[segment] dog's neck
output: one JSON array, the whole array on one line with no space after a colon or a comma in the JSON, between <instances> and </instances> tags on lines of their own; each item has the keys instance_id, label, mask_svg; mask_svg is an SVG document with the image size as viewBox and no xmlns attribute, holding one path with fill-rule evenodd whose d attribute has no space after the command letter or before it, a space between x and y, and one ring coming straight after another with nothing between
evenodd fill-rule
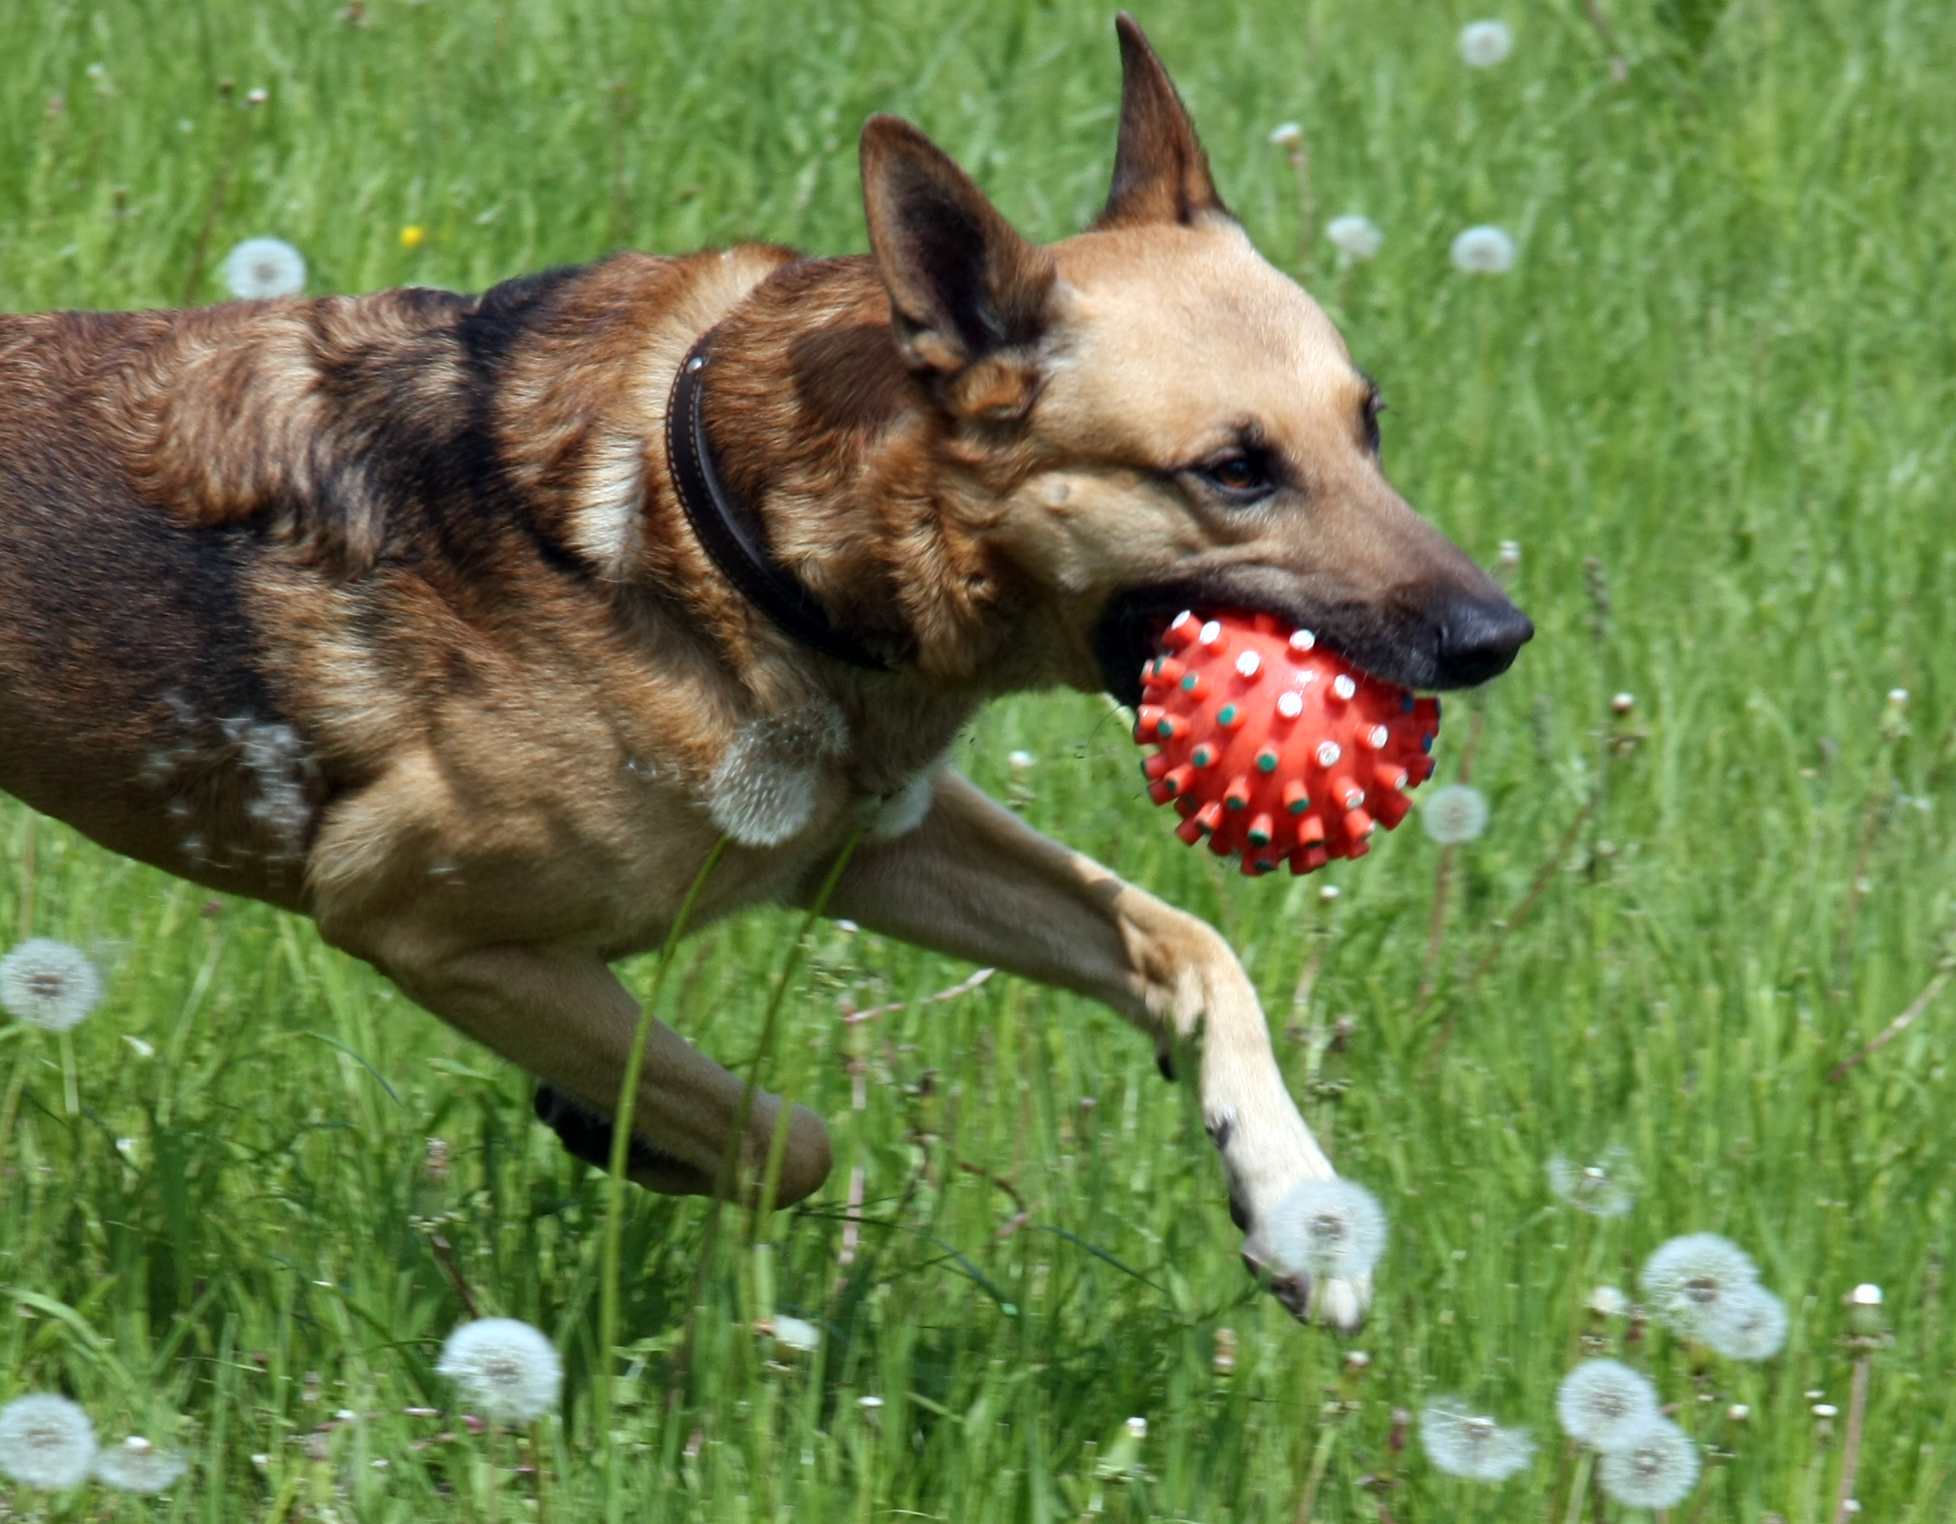
<instances>
[{"instance_id":1,"label":"dog's neck","mask_svg":"<svg viewBox=\"0 0 1956 1524\"><path fill-rule=\"evenodd\" d=\"M1012 569L987 556L968 527L1008 485L1017 467L1010 445L965 436L903 359L892 331L888 298L867 258L796 261L759 285L717 328L702 414L718 476L757 516L774 560L810 591L833 624L893 668L945 695L966 694L974 700L1044 681L1029 653L1011 651L1002 639L1019 592ZM686 586L680 591L706 614L722 612L731 587L718 577L714 587Z\"/></svg>"}]
</instances>

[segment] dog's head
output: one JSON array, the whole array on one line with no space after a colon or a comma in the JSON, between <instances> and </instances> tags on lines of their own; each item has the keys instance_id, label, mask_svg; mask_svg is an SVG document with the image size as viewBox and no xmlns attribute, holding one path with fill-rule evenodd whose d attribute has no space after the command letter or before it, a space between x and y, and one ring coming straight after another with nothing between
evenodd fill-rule
<instances>
[{"instance_id":1,"label":"dog's head","mask_svg":"<svg viewBox=\"0 0 1956 1524\"><path fill-rule=\"evenodd\" d=\"M899 347L955 421L974 471L1009 478L983 530L989 548L1044 591L1059 676L1136 702L1141 666L1164 619L1184 606L1269 612L1308 629L1376 677L1415 688L1476 685L1505 671L1533 627L1485 572L1406 504L1382 474L1378 449L1378 393L1311 296L1261 258L1219 198L1185 107L1138 27L1124 15L1118 23L1126 81L1110 199L1091 231L1045 248L1024 240L959 168L915 128L893 117L874 117L863 131L862 164L872 251L892 304Z\"/></svg>"}]
</instances>

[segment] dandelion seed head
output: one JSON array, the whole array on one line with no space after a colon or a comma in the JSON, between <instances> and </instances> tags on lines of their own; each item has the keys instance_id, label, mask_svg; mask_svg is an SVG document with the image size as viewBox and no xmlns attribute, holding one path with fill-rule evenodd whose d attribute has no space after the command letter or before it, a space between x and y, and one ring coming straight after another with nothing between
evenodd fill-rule
<instances>
[{"instance_id":1,"label":"dandelion seed head","mask_svg":"<svg viewBox=\"0 0 1956 1524\"><path fill-rule=\"evenodd\" d=\"M1272 1255L1285 1270L1325 1279L1357 1279L1369 1274L1383 1252L1387 1237L1387 1220L1376 1198L1362 1186L1345 1178L1306 1181L1293 1189L1279 1204L1270 1221L1268 1235Z\"/></svg>"},{"instance_id":2,"label":"dandelion seed head","mask_svg":"<svg viewBox=\"0 0 1956 1524\"><path fill-rule=\"evenodd\" d=\"M1629 1299L1623 1291L1615 1286L1605 1285L1594 1288L1587 1300L1588 1309L1599 1316L1608 1317L1624 1316L1629 1310Z\"/></svg>"},{"instance_id":3,"label":"dandelion seed head","mask_svg":"<svg viewBox=\"0 0 1956 1524\"><path fill-rule=\"evenodd\" d=\"M1671 1329L1689 1338L1704 1338L1707 1325L1734 1296L1757 1286L1757 1270L1750 1258L1734 1242L1714 1233L1696 1233L1676 1237L1663 1244L1647 1259L1640 1280L1645 1302Z\"/></svg>"},{"instance_id":4,"label":"dandelion seed head","mask_svg":"<svg viewBox=\"0 0 1956 1524\"><path fill-rule=\"evenodd\" d=\"M1420 1414L1421 1443L1434 1466L1447 1474L1471 1480L1493 1482L1502 1480L1527 1467L1535 1448L1527 1428L1505 1428L1486 1415L1476 1413L1459 1398L1443 1397L1430 1402Z\"/></svg>"},{"instance_id":5,"label":"dandelion seed head","mask_svg":"<svg viewBox=\"0 0 1956 1524\"><path fill-rule=\"evenodd\" d=\"M93 1424L79 1405L59 1395L40 1393L19 1397L0 1409L0 1473L24 1487L51 1492L64 1491L79 1485L88 1475L97 1450Z\"/></svg>"},{"instance_id":6,"label":"dandelion seed head","mask_svg":"<svg viewBox=\"0 0 1956 1524\"><path fill-rule=\"evenodd\" d=\"M447 1338L436 1370L454 1381L463 1396L493 1423L525 1424L541 1416L557 1402L563 1375L561 1359L548 1338L531 1325L511 1318L485 1318L461 1325Z\"/></svg>"},{"instance_id":7,"label":"dandelion seed head","mask_svg":"<svg viewBox=\"0 0 1956 1524\"><path fill-rule=\"evenodd\" d=\"M77 947L51 938L30 938L0 957L0 1007L26 1024L49 1032L66 1032L77 1026L100 1002L102 991L100 975L92 962Z\"/></svg>"},{"instance_id":8,"label":"dandelion seed head","mask_svg":"<svg viewBox=\"0 0 1956 1524\"><path fill-rule=\"evenodd\" d=\"M1567 1205L1594 1216L1607 1218L1626 1214L1634 1203L1638 1181L1632 1157L1626 1148L1619 1146L1610 1149L1592 1164L1579 1167L1564 1155L1556 1154L1548 1162L1547 1173L1551 1191Z\"/></svg>"},{"instance_id":9,"label":"dandelion seed head","mask_svg":"<svg viewBox=\"0 0 1956 1524\"><path fill-rule=\"evenodd\" d=\"M1697 1447L1678 1425L1661 1417L1653 1417L1620 1447L1605 1454L1599 1469L1603 1489L1614 1499L1630 1507L1661 1509L1673 1508L1691 1493L1698 1479L1701 1464Z\"/></svg>"},{"instance_id":10,"label":"dandelion seed head","mask_svg":"<svg viewBox=\"0 0 1956 1524\"><path fill-rule=\"evenodd\" d=\"M302 254L290 244L276 238L261 237L245 240L231 250L222 267L223 280L233 295L243 300L260 300L299 294L304 290L307 274L306 263Z\"/></svg>"},{"instance_id":11,"label":"dandelion seed head","mask_svg":"<svg viewBox=\"0 0 1956 1524\"><path fill-rule=\"evenodd\" d=\"M1639 1372L1614 1359L1590 1359L1576 1366L1558 1387L1556 1405L1558 1423L1574 1439L1606 1453L1635 1437L1648 1422L1658 1416L1659 1403L1655 1386Z\"/></svg>"},{"instance_id":12,"label":"dandelion seed head","mask_svg":"<svg viewBox=\"0 0 1956 1524\"><path fill-rule=\"evenodd\" d=\"M1862 1283L1854 1288L1847 1298L1849 1306L1859 1308L1879 1308L1883 1303L1883 1291L1879 1285L1872 1283Z\"/></svg>"},{"instance_id":13,"label":"dandelion seed head","mask_svg":"<svg viewBox=\"0 0 1956 1524\"><path fill-rule=\"evenodd\" d=\"M1509 28L1499 20L1485 19L1470 23L1460 32L1459 49L1462 59L1472 68L1489 68L1502 62L1512 53L1513 37Z\"/></svg>"},{"instance_id":14,"label":"dandelion seed head","mask_svg":"<svg viewBox=\"0 0 1956 1524\"><path fill-rule=\"evenodd\" d=\"M1296 146L1302 141L1303 135L1301 125L1296 122L1284 122L1273 128L1268 139L1273 145L1287 148Z\"/></svg>"},{"instance_id":15,"label":"dandelion seed head","mask_svg":"<svg viewBox=\"0 0 1956 1524\"><path fill-rule=\"evenodd\" d=\"M800 1353L809 1353L819 1348L821 1341L821 1330L814 1324L806 1320L790 1316L777 1314L773 1320L773 1338L777 1344Z\"/></svg>"},{"instance_id":16,"label":"dandelion seed head","mask_svg":"<svg viewBox=\"0 0 1956 1524\"><path fill-rule=\"evenodd\" d=\"M1719 1300L1701 1321L1701 1333L1705 1343L1720 1354L1735 1360L1754 1362L1772 1359L1784 1346L1788 1330L1788 1314L1779 1297L1757 1285L1737 1288Z\"/></svg>"},{"instance_id":17,"label":"dandelion seed head","mask_svg":"<svg viewBox=\"0 0 1956 1524\"><path fill-rule=\"evenodd\" d=\"M1383 245L1383 235L1381 229L1367 217L1357 214L1345 214L1334 219L1326 226L1326 235L1345 259L1356 261L1366 261L1376 257Z\"/></svg>"},{"instance_id":18,"label":"dandelion seed head","mask_svg":"<svg viewBox=\"0 0 1956 1524\"><path fill-rule=\"evenodd\" d=\"M144 1437L131 1435L120 1445L101 1451L95 1459L94 1473L99 1480L120 1491L141 1495L154 1495L168 1490L184 1473L187 1462L180 1452L161 1450Z\"/></svg>"},{"instance_id":19,"label":"dandelion seed head","mask_svg":"<svg viewBox=\"0 0 1956 1524\"><path fill-rule=\"evenodd\" d=\"M1457 783L1443 786L1427 795L1420 809L1421 824L1429 837L1443 845L1457 845L1477 839L1484 833L1490 817L1485 795L1470 785Z\"/></svg>"},{"instance_id":20,"label":"dandelion seed head","mask_svg":"<svg viewBox=\"0 0 1956 1524\"><path fill-rule=\"evenodd\" d=\"M1483 225L1468 228L1456 236L1451 246L1450 257L1456 269L1467 274L1492 275L1505 273L1513 268L1516 258L1516 248L1511 236L1497 226Z\"/></svg>"},{"instance_id":21,"label":"dandelion seed head","mask_svg":"<svg viewBox=\"0 0 1956 1524\"><path fill-rule=\"evenodd\" d=\"M1035 766L1037 759L1031 752L1024 750L1014 750L1008 756L1008 767L1015 772L1023 772Z\"/></svg>"}]
</instances>

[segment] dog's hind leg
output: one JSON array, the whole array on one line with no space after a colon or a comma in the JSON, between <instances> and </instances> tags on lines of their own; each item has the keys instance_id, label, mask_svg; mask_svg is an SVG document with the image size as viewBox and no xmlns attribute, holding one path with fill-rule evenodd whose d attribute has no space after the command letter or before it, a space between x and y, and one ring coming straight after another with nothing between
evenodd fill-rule
<instances>
[{"instance_id":1,"label":"dog's hind leg","mask_svg":"<svg viewBox=\"0 0 1956 1524\"><path fill-rule=\"evenodd\" d=\"M1200 1040L1198 1088L1205 1124L1225 1163L1233 1214L1247 1232L1243 1256L1256 1271L1269 1264L1268 1227L1283 1198L1299 1183L1335 1175L1283 1084L1258 998L1238 962L1216 930L1119 879L1113 872L1040 835L954 773L945 773L923 824L894 840L864 843L837 886L828 910L891 936L1096 997L1154 1037L1159 1051ZM1359 1325L1370 1294L1369 1280L1312 1282L1304 1276L1278 1276L1272 1288L1297 1316L1315 1316L1347 1330Z\"/></svg>"},{"instance_id":2,"label":"dog's hind leg","mask_svg":"<svg viewBox=\"0 0 1956 1524\"><path fill-rule=\"evenodd\" d=\"M340 945L378 964L414 1000L546 1082L538 1107L574 1155L600 1163L609 1159L612 1117L640 1006L603 961L589 954L542 947L504 945L440 955L399 926L378 934L373 945L348 937ZM740 1104L742 1081L656 1020L651 1029L636 1103L629 1173L642 1186L667 1194L710 1194L721 1169ZM797 1105L790 1118L776 1205L787 1206L817 1191L830 1170L831 1150L827 1130L817 1114ZM775 1096L756 1093L738 1161L744 1179L756 1179L766 1159L781 1103Z\"/></svg>"}]
</instances>

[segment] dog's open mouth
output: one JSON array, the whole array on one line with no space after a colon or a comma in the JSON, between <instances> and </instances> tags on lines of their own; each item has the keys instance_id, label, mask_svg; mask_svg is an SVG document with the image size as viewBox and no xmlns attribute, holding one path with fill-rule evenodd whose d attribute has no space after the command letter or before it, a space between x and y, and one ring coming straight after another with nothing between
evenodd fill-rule
<instances>
[{"instance_id":1,"label":"dog's open mouth","mask_svg":"<svg viewBox=\"0 0 1956 1524\"><path fill-rule=\"evenodd\" d=\"M1134 708L1141 700L1143 666L1164 649L1163 637L1171 621L1185 609L1207 616L1220 613L1266 614L1288 628L1310 628L1322 644L1370 675L1407 687L1393 671L1382 672L1351 651L1329 622L1298 610L1228 597L1218 598L1213 591L1184 585L1134 590L1114 598L1095 629L1095 648L1106 690L1120 702Z\"/></svg>"},{"instance_id":2,"label":"dog's open mouth","mask_svg":"<svg viewBox=\"0 0 1956 1524\"><path fill-rule=\"evenodd\" d=\"M1095 628L1095 648L1106 690L1130 708L1140 701L1143 664L1158 652L1161 633L1178 611L1264 613L1290 629L1310 629L1320 644L1375 680L1413 691L1455 689L1482 684L1506 670L1534 628L1501 593L1415 585L1394 588L1378 600L1357 600L1316 591L1310 580L1270 567L1247 565L1205 581L1176 582L1130 589L1112 598Z\"/></svg>"}]
</instances>

